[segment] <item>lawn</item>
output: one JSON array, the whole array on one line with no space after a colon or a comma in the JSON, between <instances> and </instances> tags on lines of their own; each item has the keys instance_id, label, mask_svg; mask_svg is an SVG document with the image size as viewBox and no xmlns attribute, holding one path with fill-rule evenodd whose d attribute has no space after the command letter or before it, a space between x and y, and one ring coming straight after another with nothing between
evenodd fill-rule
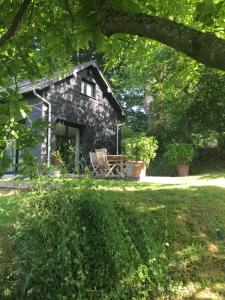
<instances>
[{"instance_id":1,"label":"lawn","mask_svg":"<svg viewBox=\"0 0 225 300\"><path fill-rule=\"evenodd\" d=\"M137 250L142 243L138 233L134 220L139 219L145 228L146 238L151 238L162 244L166 244L169 262L169 272L172 284L174 290L170 294L170 299L225 299L225 178L224 173L212 173L199 176L195 176L174 180L158 179L149 183L111 180L92 180L107 200L120 208L121 216L129 229ZM24 192L13 194L0 192L0 283L6 299L12 299L7 296L7 286L11 279L9 275L15 253L11 246L11 237L21 221L21 207L28 202L30 198L35 192ZM65 182L75 183L74 189L78 189L78 184L85 184L86 179L69 179ZM222 230L222 239L217 238L216 229Z\"/></svg>"}]
</instances>

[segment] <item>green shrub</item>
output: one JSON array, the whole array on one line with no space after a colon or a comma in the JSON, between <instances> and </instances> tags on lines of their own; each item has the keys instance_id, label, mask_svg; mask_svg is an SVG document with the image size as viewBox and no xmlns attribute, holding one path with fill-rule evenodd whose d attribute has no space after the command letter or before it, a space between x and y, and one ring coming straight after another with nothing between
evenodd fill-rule
<instances>
[{"instance_id":1,"label":"green shrub","mask_svg":"<svg viewBox=\"0 0 225 300\"><path fill-rule=\"evenodd\" d=\"M143 161L147 164L148 164L154 159L156 155L156 151L158 147L157 140L153 137L146 137L142 136L144 137L136 137L128 138L123 141L123 148L125 153L128 157L129 159L139 161Z\"/></svg>"},{"instance_id":2,"label":"green shrub","mask_svg":"<svg viewBox=\"0 0 225 300\"><path fill-rule=\"evenodd\" d=\"M194 156L194 150L192 145L191 144L183 143L177 144L179 143L174 143L176 144L170 144L167 149L167 150L164 155L164 156L167 160L172 162L176 164L183 164L187 163L187 164L191 162Z\"/></svg>"},{"instance_id":3,"label":"green shrub","mask_svg":"<svg viewBox=\"0 0 225 300\"><path fill-rule=\"evenodd\" d=\"M67 185L59 189L47 187L45 191L34 195L29 204L25 209L26 216L24 223L20 226L14 239L16 247L15 271L14 275L19 281L19 299L108 299L155 299L160 294L167 289L168 280L167 263L164 246L153 239L146 230L143 221L133 213L123 208L114 201L108 199L92 185L74 187Z\"/></svg>"}]
</instances>

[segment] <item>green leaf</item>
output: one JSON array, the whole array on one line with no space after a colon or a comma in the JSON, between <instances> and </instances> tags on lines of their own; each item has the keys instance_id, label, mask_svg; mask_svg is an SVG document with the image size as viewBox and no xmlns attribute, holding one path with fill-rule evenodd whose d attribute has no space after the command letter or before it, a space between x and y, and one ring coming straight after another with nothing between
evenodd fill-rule
<instances>
[{"instance_id":1,"label":"green leaf","mask_svg":"<svg viewBox=\"0 0 225 300\"><path fill-rule=\"evenodd\" d=\"M137 2L138 1L128 0L122 0L124 1L118 0L113 0L112 3L113 8L119 11L122 11L132 13L140 13L141 11L140 7Z\"/></svg>"}]
</instances>

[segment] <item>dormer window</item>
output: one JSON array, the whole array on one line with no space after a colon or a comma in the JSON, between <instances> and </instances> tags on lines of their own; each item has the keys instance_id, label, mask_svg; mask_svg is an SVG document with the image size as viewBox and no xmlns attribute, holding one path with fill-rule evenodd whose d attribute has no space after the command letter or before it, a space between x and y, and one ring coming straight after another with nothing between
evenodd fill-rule
<instances>
[{"instance_id":1,"label":"dormer window","mask_svg":"<svg viewBox=\"0 0 225 300\"><path fill-rule=\"evenodd\" d=\"M81 93L94 98L95 96L95 84L91 82L85 80L81 80Z\"/></svg>"}]
</instances>

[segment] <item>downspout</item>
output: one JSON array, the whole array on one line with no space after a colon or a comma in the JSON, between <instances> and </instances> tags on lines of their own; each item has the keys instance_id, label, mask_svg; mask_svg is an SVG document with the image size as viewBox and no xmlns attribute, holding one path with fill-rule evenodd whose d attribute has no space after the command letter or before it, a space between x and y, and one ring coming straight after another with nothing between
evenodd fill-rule
<instances>
[{"instance_id":1,"label":"downspout","mask_svg":"<svg viewBox=\"0 0 225 300\"><path fill-rule=\"evenodd\" d=\"M50 128L51 122L51 103L37 93L35 89L33 89L33 94L40 99L46 104L47 104L48 108L48 126L49 124L48 129L48 140L47 157L47 164L49 167L51 160L51 126Z\"/></svg>"}]
</instances>

